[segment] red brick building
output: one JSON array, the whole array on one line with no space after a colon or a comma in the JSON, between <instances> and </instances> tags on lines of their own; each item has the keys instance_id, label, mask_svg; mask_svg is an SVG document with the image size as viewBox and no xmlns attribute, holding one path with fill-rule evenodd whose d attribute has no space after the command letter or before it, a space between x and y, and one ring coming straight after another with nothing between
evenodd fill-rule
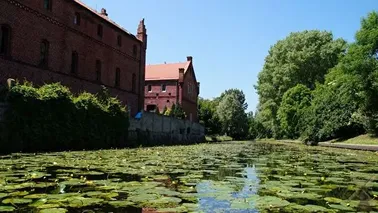
<instances>
[{"instance_id":1,"label":"red brick building","mask_svg":"<svg viewBox=\"0 0 378 213\"><path fill-rule=\"evenodd\" d=\"M136 36L130 33L111 20L104 9L98 13L78 0L0 0L0 83L5 82L7 78L12 78L31 81L37 85L52 82L59 82L69 87L75 92L85 91L95 93L99 91L101 85L107 86L113 96L117 96L125 104L129 106L132 115L144 108L144 87L147 40L146 28L143 19L139 24Z\"/></svg>"},{"instance_id":2,"label":"red brick building","mask_svg":"<svg viewBox=\"0 0 378 213\"><path fill-rule=\"evenodd\" d=\"M193 66L193 60L191 56L188 56L186 62L180 63L149 65L146 66L145 95L145 111L153 111L157 110L162 111L164 107L171 108L173 104L180 104L186 114L188 120L196 122L198 121L198 109L197 104L200 84L196 78Z\"/></svg>"}]
</instances>

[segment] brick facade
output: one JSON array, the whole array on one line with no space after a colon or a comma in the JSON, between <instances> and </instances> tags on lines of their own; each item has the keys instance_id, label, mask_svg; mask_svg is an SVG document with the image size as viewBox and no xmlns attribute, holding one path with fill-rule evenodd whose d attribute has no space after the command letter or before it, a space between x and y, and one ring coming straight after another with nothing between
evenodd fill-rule
<instances>
[{"instance_id":1,"label":"brick facade","mask_svg":"<svg viewBox=\"0 0 378 213\"><path fill-rule=\"evenodd\" d=\"M9 40L2 39L0 45L0 83L4 82L8 78L31 81L37 85L52 82L59 82L70 87L74 93L85 91L96 93L102 85L108 87L112 95L117 96L125 104L129 105L132 115L144 108L144 86L147 39L146 30L143 19L139 24L136 36L126 31L109 19L105 9L100 14L75 0L25 0L21 1L11 0L0 0L0 23L2 35L9 32Z\"/></svg>"},{"instance_id":2,"label":"brick facade","mask_svg":"<svg viewBox=\"0 0 378 213\"><path fill-rule=\"evenodd\" d=\"M150 74L155 76L157 75L149 73L157 71L161 73L160 79L151 79L147 78L145 82L145 110L149 112L149 107L155 106L161 112L166 107L171 108L173 104L179 103L182 107L187 116L187 119L198 123L198 107L199 83L196 79L192 61L192 57L187 57L187 62L173 66L157 65L160 67L152 71L151 66L157 66L155 65L148 65L146 71L146 76ZM171 68L176 69L177 75L172 75ZM167 72L171 72L171 76L167 76ZM165 91L163 91L163 84L165 87Z\"/></svg>"}]
</instances>

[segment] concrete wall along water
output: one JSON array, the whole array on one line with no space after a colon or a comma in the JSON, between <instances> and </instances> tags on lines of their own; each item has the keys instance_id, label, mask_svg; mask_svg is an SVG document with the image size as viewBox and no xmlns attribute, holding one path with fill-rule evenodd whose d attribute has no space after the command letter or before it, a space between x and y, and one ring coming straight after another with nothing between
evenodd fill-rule
<instances>
[{"instance_id":1,"label":"concrete wall along water","mask_svg":"<svg viewBox=\"0 0 378 213\"><path fill-rule=\"evenodd\" d=\"M197 123L191 122L187 120L183 120L171 117L160 115L154 113L144 112L141 119L137 120L132 118L130 120L128 143L132 143L146 145L162 145L183 144L187 144L201 142L205 141L205 131L203 126Z\"/></svg>"}]
</instances>

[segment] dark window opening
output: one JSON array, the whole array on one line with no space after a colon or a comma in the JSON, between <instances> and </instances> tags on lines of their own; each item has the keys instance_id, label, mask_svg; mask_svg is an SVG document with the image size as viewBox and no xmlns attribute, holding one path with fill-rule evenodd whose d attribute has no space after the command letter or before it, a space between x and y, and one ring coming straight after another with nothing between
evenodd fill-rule
<instances>
[{"instance_id":1,"label":"dark window opening","mask_svg":"<svg viewBox=\"0 0 378 213\"><path fill-rule=\"evenodd\" d=\"M171 102L169 101L171 100L167 100L167 103Z\"/></svg>"},{"instance_id":2,"label":"dark window opening","mask_svg":"<svg viewBox=\"0 0 378 213\"><path fill-rule=\"evenodd\" d=\"M132 92L134 92L135 94L136 90L136 75L134 74L132 74Z\"/></svg>"},{"instance_id":3,"label":"dark window opening","mask_svg":"<svg viewBox=\"0 0 378 213\"><path fill-rule=\"evenodd\" d=\"M162 92L166 92L166 85L164 84L162 84L161 88Z\"/></svg>"},{"instance_id":4,"label":"dark window opening","mask_svg":"<svg viewBox=\"0 0 378 213\"><path fill-rule=\"evenodd\" d=\"M103 26L99 24L97 30L97 35L100 37L104 36L103 35Z\"/></svg>"},{"instance_id":5,"label":"dark window opening","mask_svg":"<svg viewBox=\"0 0 378 213\"><path fill-rule=\"evenodd\" d=\"M133 54L136 58L137 54L137 50L138 52L137 45L133 45Z\"/></svg>"},{"instance_id":6,"label":"dark window opening","mask_svg":"<svg viewBox=\"0 0 378 213\"><path fill-rule=\"evenodd\" d=\"M52 9L52 0L44 0L44 9L51 11Z\"/></svg>"},{"instance_id":7,"label":"dark window opening","mask_svg":"<svg viewBox=\"0 0 378 213\"><path fill-rule=\"evenodd\" d=\"M49 42L47 40L43 40L41 44L40 51L40 66L45 67L49 66L48 65L49 46Z\"/></svg>"},{"instance_id":8,"label":"dark window opening","mask_svg":"<svg viewBox=\"0 0 378 213\"><path fill-rule=\"evenodd\" d=\"M120 74L121 76L120 69L118 68L116 69L115 78L115 87L119 87L120 85Z\"/></svg>"},{"instance_id":9,"label":"dark window opening","mask_svg":"<svg viewBox=\"0 0 378 213\"><path fill-rule=\"evenodd\" d=\"M100 60L96 60L96 81L101 82L101 71L102 65Z\"/></svg>"},{"instance_id":10,"label":"dark window opening","mask_svg":"<svg viewBox=\"0 0 378 213\"><path fill-rule=\"evenodd\" d=\"M155 112L157 108L157 106L155 105L147 105L146 110L146 111L151 112Z\"/></svg>"},{"instance_id":11,"label":"dark window opening","mask_svg":"<svg viewBox=\"0 0 378 213\"><path fill-rule=\"evenodd\" d=\"M81 21L81 17L79 13L75 13L74 22L75 25L80 25Z\"/></svg>"},{"instance_id":12,"label":"dark window opening","mask_svg":"<svg viewBox=\"0 0 378 213\"><path fill-rule=\"evenodd\" d=\"M78 54L75 50L73 53L72 51L71 71L72 74L77 74L78 72Z\"/></svg>"},{"instance_id":13,"label":"dark window opening","mask_svg":"<svg viewBox=\"0 0 378 213\"><path fill-rule=\"evenodd\" d=\"M118 46L120 46L121 48L122 44L122 36L120 35L118 35L117 40Z\"/></svg>"},{"instance_id":14,"label":"dark window opening","mask_svg":"<svg viewBox=\"0 0 378 213\"><path fill-rule=\"evenodd\" d=\"M152 86L150 85L146 86L148 87L148 92L152 92Z\"/></svg>"},{"instance_id":15,"label":"dark window opening","mask_svg":"<svg viewBox=\"0 0 378 213\"><path fill-rule=\"evenodd\" d=\"M10 27L6 25L2 25L1 27L0 36L0 55L10 55L10 46L11 38L10 40L11 31Z\"/></svg>"}]
</instances>

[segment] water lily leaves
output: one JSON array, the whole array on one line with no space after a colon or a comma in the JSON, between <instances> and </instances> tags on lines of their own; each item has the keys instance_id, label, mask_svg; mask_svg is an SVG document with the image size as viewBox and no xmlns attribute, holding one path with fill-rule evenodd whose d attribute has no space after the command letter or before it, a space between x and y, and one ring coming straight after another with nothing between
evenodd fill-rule
<instances>
[{"instance_id":1,"label":"water lily leaves","mask_svg":"<svg viewBox=\"0 0 378 213\"><path fill-rule=\"evenodd\" d=\"M13 212L15 209L15 207L11 206L0 206L0 212Z\"/></svg>"},{"instance_id":2,"label":"water lily leaves","mask_svg":"<svg viewBox=\"0 0 378 213\"><path fill-rule=\"evenodd\" d=\"M154 206L160 206L164 204L177 204L181 202L182 200L180 198L172 197L162 197L160 198L155 200L151 200L148 202Z\"/></svg>"},{"instance_id":3,"label":"water lily leaves","mask_svg":"<svg viewBox=\"0 0 378 213\"><path fill-rule=\"evenodd\" d=\"M126 199L129 201L135 203L143 203L147 202L151 200L155 200L159 198L159 196L155 194L137 194L135 195L129 195L131 196Z\"/></svg>"},{"instance_id":4,"label":"water lily leaves","mask_svg":"<svg viewBox=\"0 0 378 213\"><path fill-rule=\"evenodd\" d=\"M66 204L66 206L73 208L79 208L86 207L94 205L98 205L102 204L104 200L103 199L93 198L75 197L71 197L60 201L61 202L65 204Z\"/></svg>"},{"instance_id":5,"label":"water lily leaves","mask_svg":"<svg viewBox=\"0 0 378 213\"><path fill-rule=\"evenodd\" d=\"M0 199L1 199L8 196L8 193L0 193Z\"/></svg>"},{"instance_id":6,"label":"water lily leaves","mask_svg":"<svg viewBox=\"0 0 378 213\"><path fill-rule=\"evenodd\" d=\"M119 193L115 192L103 193L104 192L95 191L91 191L93 192L89 192L85 193L86 196L96 198L100 198L106 200L111 200L111 199L119 196Z\"/></svg>"},{"instance_id":7,"label":"water lily leaves","mask_svg":"<svg viewBox=\"0 0 378 213\"><path fill-rule=\"evenodd\" d=\"M18 204L27 204L32 202L34 201L30 199L18 198L9 198L5 199L1 202L4 204L13 204L17 205Z\"/></svg>"},{"instance_id":8,"label":"water lily leaves","mask_svg":"<svg viewBox=\"0 0 378 213\"><path fill-rule=\"evenodd\" d=\"M53 208L49 209L44 209L39 212L41 213L67 213L68 211L68 210L61 208Z\"/></svg>"},{"instance_id":9,"label":"water lily leaves","mask_svg":"<svg viewBox=\"0 0 378 213\"><path fill-rule=\"evenodd\" d=\"M121 200L123 201L112 201L108 202L108 204L116 208L123 208L128 207L134 205L134 203L126 200Z\"/></svg>"},{"instance_id":10,"label":"water lily leaves","mask_svg":"<svg viewBox=\"0 0 378 213\"><path fill-rule=\"evenodd\" d=\"M29 199L39 199L46 198L49 196L46 194L33 194L25 196L24 197L24 198Z\"/></svg>"}]
</instances>

